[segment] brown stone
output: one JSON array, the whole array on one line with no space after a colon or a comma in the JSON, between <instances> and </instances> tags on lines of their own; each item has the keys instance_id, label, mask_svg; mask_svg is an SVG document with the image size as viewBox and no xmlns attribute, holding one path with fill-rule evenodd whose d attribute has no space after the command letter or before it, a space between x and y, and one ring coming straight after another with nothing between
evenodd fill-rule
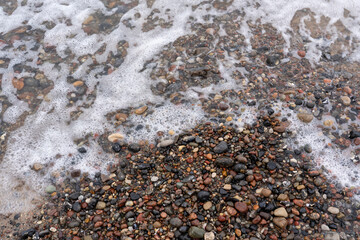
<instances>
[{"instance_id":1,"label":"brown stone","mask_svg":"<svg viewBox=\"0 0 360 240\"><path fill-rule=\"evenodd\" d=\"M244 214L247 213L248 209L248 207L246 203L242 202L236 202L235 205L236 211L237 209L240 213Z\"/></svg>"},{"instance_id":2,"label":"brown stone","mask_svg":"<svg viewBox=\"0 0 360 240\"><path fill-rule=\"evenodd\" d=\"M277 226L283 229L285 229L287 225L287 221L286 218L282 217L274 217L273 219L273 223Z\"/></svg>"},{"instance_id":3,"label":"brown stone","mask_svg":"<svg viewBox=\"0 0 360 240\"><path fill-rule=\"evenodd\" d=\"M264 189L266 188L262 189L261 194L265 197L269 197L272 193L272 191L268 189Z\"/></svg>"},{"instance_id":4,"label":"brown stone","mask_svg":"<svg viewBox=\"0 0 360 240\"><path fill-rule=\"evenodd\" d=\"M229 215L234 216L238 213L237 212L233 207L227 206L227 211Z\"/></svg>"}]
</instances>

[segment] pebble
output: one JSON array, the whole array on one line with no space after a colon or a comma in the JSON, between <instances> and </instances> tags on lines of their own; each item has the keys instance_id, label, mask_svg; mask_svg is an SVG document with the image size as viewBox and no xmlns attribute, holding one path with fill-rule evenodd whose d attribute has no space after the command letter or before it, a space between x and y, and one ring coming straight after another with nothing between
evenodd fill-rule
<instances>
[{"instance_id":1,"label":"pebble","mask_svg":"<svg viewBox=\"0 0 360 240\"><path fill-rule=\"evenodd\" d=\"M328 212L329 212L335 215L339 213L340 212L338 208L334 207L330 207L328 208Z\"/></svg>"},{"instance_id":2,"label":"pebble","mask_svg":"<svg viewBox=\"0 0 360 240\"><path fill-rule=\"evenodd\" d=\"M116 142L123 139L124 138L122 134L118 133L113 133L115 134L112 134L108 136L108 140L111 142Z\"/></svg>"},{"instance_id":3,"label":"pebble","mask_svg":"<svg viewBox=\"0 0 360 240\"><path fill-rule=\"evenodd\" d=\"M200 191L199 193L198 191L197 197L199 201L203 202L208 201L210 197L210 193L207 191Z\"/></svg>"},{"instance_id":4,"label":"pebble","mask_svg":"<svg viewBox=\"0 0 360 240\"><path fill-rule=\"evenodd\" d=\"M99 201L98 203L97 201L96 208L96 209L101 210L105 208L106 207L106 203L101 201Z\"/></svg>"},{"instance_id":5,"label":"pebble","mask_svg":"<svg viewBox=\"0 0 360 240\"><path fill-rule=\"evenodd\" d=\"M349 106L351 102L351 99L347 96L342 96L341 99L342 103L346 106Z\"/></svg>"},{"instance_id":6,"label":"pebble","mask_svg":"<svg viewBox=\"0 0 360 240\"><path fill-rule=\"evenodd\" d=\"M188 233L190 237L197 239L203 238L205 234L205 230L202 229L194 226L193 226L189 229Z\"/></svg>"},{"instance_id":7,"label":"pebble","mask_svg":"<svg viewBox=\"0 0 360 240\"><path fill-rule=\"evenodd\" d=\"M141 107L135 110L135 114L140 115L144 113L148 108L147 106L142 106L144 107Z\"/></svg>"},{"instance_id":8,"label":"pebble","mask_svg":"<svg viewBox=\"0 0 360 240\"><path fill-rule=\"evenodd\" d=\"M272 191L268 189L264 189L266 188L262 189L261 194L265 197L269 197L272 193Z\"/></svg>"},{"instance_id":9,"label":"pebble","mask_svg":"<svg viewBox=\"0 0 360 240\"><path fill-rule=\"evenodd\" d=\"M247 213L248 209L248 207L246 203L242 202L236 202L235 205L236 211L237 209L240 213L244 214Z\"/></svg>"},{"instance_id":10,"label":"pebble","mask_svg":"<svg viewBox=\"0 0 360 240\"><path fill-rule=\"evenodd\" d=\"M273 220L274 224L283 229L286 228L287 224L287 222L286 218L282 217L274 217Z\"/></svg>"},{"instance_id":11,"label":"pebble","mask_svg":"<svg viewBox=\"0 0 360 240\"><path fill-rule=\"evenodd\" d=\"M214 240L215 238L215 234L212 232L206 232L204 235L204 240Z\"/></svg>"},{"instance_id":12,"label":"pebble","mask_svg":"<svg viewBox=\"0 0 360 240\"><path fill-rule=\"evenodd\" d=\"M157 182L159 179L160 178L156 176L152 176L151 179L152 182Z\"/></svg>"},{"instance_id":13,"label":"pebble","mask_svg":"<svg viewBox=\"0 0 360 240\"><path fill-rule=\"evenodd\" d=\"M312 114L304 113L298 113L297 116L299 120L305 123L310 123L313 119L314 118Z\"/></svg>"},{"instance_id":14,"label":"pebble","mask_svg":"<svg viewBox=\"0 0 360 240\"><path fill-rule=\"evenodd\" d=\"M232 189L231 184L225 184L223 187L223 189L228 191Z\"/></svg>"},{"instance_id":15,"label":"pebble","mask_svg":"<svg viewBox=\"0 0 360 240\"><path fill-rule=\"evenodd\" d=\"M219 157L215 160L215 164L220 167L228 168L233 166L234 164L234 160L228 157Z\"/></svg>"},{"instance_id":16,"label":"pebble","mask_svg":"<svg viewBox=\"0 0 360 240\"><path fill-rule=\"evenodd\" d=\"M288 214L285 208L283 207L279 208L278 208L274 211L274 215L278 217L288 217Z\"/></svg>"},{"instance_id":17,"label":"pebble","mask_svg":"<svg viewBox=\"0 0 360 240\"><path fill-rule=\"evenodd\" d=\"M334 232L327 232L325 235L325 240L340 240L340 235L338 233Z\"/></svg>"},{"instance_id":18,"label":"pebble","mask_svg":"<svg viewBox=\"0 0 360 240\"><path fill-rule=\"evenodd\" d=\"M203 206L204 210L209 210L212 206L212 202L208 201L206 202L205 202Z\"/></svg>"},{"instance_id":19,"label":"pebble","mask_svg":"<svg viewBox=\"0 0 360 240\"><path fill-rule=\"evenodd\" d=\"M33 170L35 171L39 171L44 168L43 164L39 163L34 163L33 166Z\"/></svg>"},{"instance_id":20,"label":"pebble","mask_svg":"<svg viewBox=\"0 0 360 240\"><path fill-rule=\"evenodd\" d=\"M46 192L46 193L50 194L56 191L56 187L52 185L48 185L45 190Z\"/></svg>"},{"instance_id":21,"label":"pebble","mask_svg":"<svg viewBox=\"0 0 360 240\"><path fill-rule=\"evenodd\" d=\"M287 194L280 194L277 199L279 201L287 201L288 199L288 198Z\"/></svg>"},{"instance_id":22,"label":"pebble","mask_svg":"<svg viewBox=\"0 0 360 240\"><path fill-rule=\"evenodd\" d=\"M223 153L227 151L228 151L228 146L226 142L222 141L214 148L214 152L218 154Z\"/></svg>"},{"instance_id":23,"label":"pebble","mask_svg":"<svg viewBox=\"0 0 360 240\"><path fill-rule=\"evenodd\" d=\"M182 220L176 217L171 219L170 220L170 225L174 227L178 228L183 225L183 224Z\"/></svg>"}]
</instances>

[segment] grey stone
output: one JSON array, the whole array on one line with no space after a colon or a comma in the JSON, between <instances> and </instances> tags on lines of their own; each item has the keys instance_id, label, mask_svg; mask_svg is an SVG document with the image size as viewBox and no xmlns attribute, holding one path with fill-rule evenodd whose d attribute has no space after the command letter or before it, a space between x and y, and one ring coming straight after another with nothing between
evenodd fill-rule
<instances>
[{"instance_id":1,"label":"grey stone","mask_svg":"<svg viewBox=\"0 0 360 240\"><path fill-rule=\"evenodd\" d=\"M190 237L197 239L203 238L205 234L205 230L202 229L197 227L192 226L189 230L188 233Z\"/></svg>"}]
</instances>

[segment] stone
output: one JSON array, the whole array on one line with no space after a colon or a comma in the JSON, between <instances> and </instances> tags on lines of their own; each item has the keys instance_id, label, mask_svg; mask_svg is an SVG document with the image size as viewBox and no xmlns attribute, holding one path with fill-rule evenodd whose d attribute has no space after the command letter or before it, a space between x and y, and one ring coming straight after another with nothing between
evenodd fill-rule
<instances>
[{"instance_id":1,"label":"stone","mask_svg":"<svg viewBox=\"0 0 360 240\"><path fill-rule=\"evenodd\" d=\"M306 56L306 52L302 50L299 50L297 53L299 57L304 58Z\"/></svg>"},{"instance_id":2,"label":"stone","mask_svg":"<svg viewBox=\"0 0 360 240\"><path fill-rule=\"evenodd\" d=\"M321 230L324 231L330 231L330 229L326 224L322 224L321 226Z\"/></svg>"},{"instance_id":3,"label":"stone","mask_svg":"<svg viewBox=\"0 0 360 240\"><path fill-rule=\"evenodd\" d=\"M170 220L170 225L174 227L178 228L183 225L183 224L182 220L176 217L171 219Z\"/></svg>"},{"instance_id":4,"label":"stone","mask_svg":"<svg viewBox=\"0 0 360 240\"><path fill-rule=\"evenodd\" d=\"M198 191L197 197L199 201L204 202L208 200L209 200L210 196L210 193L207 191L200 191L199 193Z\"/></svg>"},{"instance_id":5,"label":"stone","mask_svg":"<svg viewBox=\"0 0 360 240\"><path fill-rule=\"evenodd\" d=\"M339 213L340 212L338 208L334 207L329 207L328 210L330 213L335 215Z\"/></svg>"},{"instance_id":6,"label":"stone","mask_svg":"<svg viewBox=\"0 0 360 240\"><path fill-rule=\"evenodd\" d=\"M166 147L172 145L174 142L175 141L171 139L167 139L162 141L156 146L161 147Z\"/></svg>"},{"instance_id":7,"label":"stone","mask_svg":"<svg viewBox=\"0 0 360 240\"><path fill-rule=\"evenodd\" d=\"M204 240L214 240L215 238L215 234L212 232L206 232L204 235Z\"/></svg>"},{"instance_id":8,"label":"stone","mask_svg":"<svg viewBox=\"0 0 360 240\"><path fill-rule=\"evenodd\" d=\"M262 195L265 197L269 197L272 193L272 191L268 189L264 189L266 188L262 189L261 194Z\"/></svg>"},{"instance_id":9,"label":"stone","mask_svg":"<svg viewBox=\"0 0 360 240\"><path fill-rule=\"evenodd\" d=\"M351 102L351 99L347 96L342 96L341 99L342 103L346 106L349 106Z\"/></svg>"},{"instance_id":10,"label":"stone","mask_svg":"<svg viewBox=\"0 0 360 240\"><path fill-rule=\"evenodd\" d=\"M204 231L203 229L193 226L191 227L190 228L188 232L189 236L196 239L200 239L204 237L205 233L205 229Z\"/></svg>"},{"instance_id":11,"label":"stone","mask_svg":"<svg viewBox=\"0 0 360 240\"><path fill-rule=\"evenodd\" d=\"M101 210L105 208L106 207L106 203L101 201L99 201L98 203L97 201L96 208L96 209Z\"/></svg>"},{"instance_id":12,"label":"stone","mask_svg":"<svg viewBox=\"0 0 360 240\"><path fill-rule=\"evenodd\" d=\"M214 152L219 154L222 153L227 152L228 150L228 146L226 142L222 141L214 148Z\"/></svg>"},{"instance_id":13,"label":"stone","mask_svg":"<svg viewBox=\"0 0 360 240\"><path fill-rule=\"evenodd\" d=\"M68 227L72 228L79 227L80 226L80 222L76 221L71 221L68 225Z\"/></svg>"},{"instance_id":14,"label":"stone","mask_svg":"<svg viewBox=\"0 0 360 240\"><path fill-rule=\"evenodd\" d=\"M46 193L50 194L56 191L56 187L52 185L48 185L45 190L46 192Z\"/></svg>"},{"instance_id":15,"label":"stone","mask_svg":"<svg viewBox=\"0 0 360 240\"><path fill-rule=\"evenodd\" d=\"M215 164L220 167L228 168L233 166L234 164L234 160L228 157L219 157L215 160Z\"/></svg>"},{"instance_id":16,"label":"stone","mask_svg":"<svg viewBox=\"0 0 360 240\"><path fill-rule=\"evenodd\" d=\"M228 191L232 189L231 184L225 184L223 187L223 189Z\"/></svg>"},{"instance_id":17,"label":"stone","mask_svg":"<svg viewBox=\"0 0 360 240\"><path fill-rule=\"evenodd\" d=\"M283 229L286 228L287 224L287 222L286 218L282 217L274 217L273 219L273 223L277 226Z\"/></svg>"},{"instance_id":18,"label":"stone","mask_svg":"<svg viewBox=\"0 0 360 240\"><path fill-rule=\"evenodd\" d=\"M304 113L298 113L297 116L299 120L305 123L310 123L313 119L314 118L312 114Z\"/></svg>"},{"instance_id":19,"label":"stone","mask_svg":"<svg viewBox=\"0 0 360 240\"><path fill-rule=\"evenodd\" d=\"M280 194L277 199L279 201L287 201L288 199L288 198L287 194Z\"/></svg>"},{"instance_id":20,"label":"stone","mask_svg":"<svg viewBox=\"0 0 360 240\"><path fill-rule=\"evenodd\" d=\"M327 232L325 235L325 236L324 240L340 240L340 236L339 233L335 232Z\"/></svg>"},{"instance_id":21,"label":"stone","mask_svg":"<svg viewBox=\"0 0 360 240\"><path fill-rule=\"evenodd\" d=\"M242 202L236 202L235 205L236 211L237 209L240 213L244 214L247 213L248 209L248 207L246 203Z\"/></svg>"},{"instance_id":22,"label":"stone","mask_svg":"<svg viewBox=\"0 0 360 240\"><path fill-rule=\"evenodd\" d=\"M35 171L39 171L44 168L43 164L39 163L34 163L33 166L33 170Z\"/></svg>"},{"instance_id":23,"label":"stone","mask_svg":"<svg viewBox=\"0 0 360 240\"><path fill-rule=\"evenodd\" d=\"M135 110L135 114L140 115L144 113L148 108L147 106L142 106L144 107L141 107Z\"/></svg>"},{"instance_id":24,"label":"stone","mask_svg":"<svg viewBox=\"0 0 360 240\"><path fill-rule=\"evenodd\" d=\"M122 134L118 133L113 133L115 134L112 134L108 136L108 140L111 142L116 142L123 139L124 138Z\"/></svg>"},{"instance_id":25,"label":"stone","mask_svg":"<svg viewBox=\"0 0 360 240\"><path fill-rule=\"evenodd\" d=\"M279 207L281 208L277 208L274 212L274 215L278 217L288 217L288 214L285 208L283 207Z\"/></svg>"},{"instance_id":26,"label":"stone","mask_svg":"<svg viewBox=\"0 0 360 240\"><path fill-rule=\"evenodd\" d=\"M212 202L208 201L206 203L205 202L203 206L204 210L209 210L212 206Z\"/></svg>"}]
</instances>

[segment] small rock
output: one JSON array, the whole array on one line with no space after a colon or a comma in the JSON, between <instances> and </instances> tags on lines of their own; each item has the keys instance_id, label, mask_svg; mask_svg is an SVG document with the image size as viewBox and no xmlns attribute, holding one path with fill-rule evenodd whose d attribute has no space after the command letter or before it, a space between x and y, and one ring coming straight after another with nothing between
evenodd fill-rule
<instances>
[{"instance_id":1,"label":"small rock","mask_svg":"<svg viewBox=\"0 0 360 240\"><path fill-rule=\"evenodd\" d=\"M341 99L342 103L346 106L349 106L351 102L351 99L347 96L342 96Z\"/></svg>"},{"instance_id":2,"label":"small rock","mask_svg":"<svg viewBox=\"0 0 360 240\"><path fill-rule=\"evenodd\" d=\"M262 189L261 194L265 197L269 197L272 193L272 191L268 189L264 189L266 188Z\"/></svg>"},{"instance_id":3,"label":"small rock","mask_svg":"<svg viewBox=\"0 0 360 240\"><path fill-rule=\"evenodd\" d=\"M235 203L235 207L240 213L244 214L247 213L248 209L248 207L246 203L242 202L237 202Z\"/></svg>"},{"instance_id":4,"label":"small rock","mask_svg":"<svg viewBox=\"0 0 360 240\"><path fill-rule=\"evenodd\" d=\"M46 193L50 194L56 191L56 187L52 185L48 185L45 190L46 192Z\"/></svg>"},{"instance_id":5,"label":"small rock","mask_svg":"<svg viewBox=\"0 0 360 240\"><path fill-rule=\"evenodd\" d=\"M339 233L333 232L327 232L325 236L325 239L323 240L340 240L340 236Z\"/></svg>"},{"instance_id":6,"label":"small rock","mask_svg":"<svg viewBox=\"0 0 360 240\"><path fill-rule=\"evenodd\" d=\"M215 160L215 164L220 167L228 168L233 166L234 164L234 160L230 158L226 157L219 157Z\"/></svg>"},{"instance_id":7,"label":"small rock","mask_svg":"<svg viewBox=\"0 0 360 240\"><path fill-rule=\"evenodd\" d=\"M300 50L297 52L298 56L301 56L299 57L304 58L306 56L306 52L302 50Z\"/></svg>"},{"instance_id":8,"label":"small rock","mask_svg":"<svg viewBox=\"0 0 360 240\"><path fill-rule=\"evenodd\" d=\"M214 148L214 152L219 154L222 153L227 152L228 150L228 146L226 142L222 141Z\"/></svg>"},{"instance_id":9,"label":"small rock","mask_svg":"<svg viewBox=\"0 0 360 240\"><path fill-rule=\"evenodd\" d=\"M72 228L79 227L80 226L80 222L76 221L71 221L68 225L68 227Z\"/></svg>"},{"instance_id":10,"label":"small rock","mask_svg":"<svg viewBox=\"0 0 360 240\"><path fill-rule=\"evenodd\" d=\"M207 191L200 191L199 193L198 191L197 197L199 201L203 202L208 201L210 197L210 193Z\"/></svg>"},{"instance_id":11,"label":"small rock","mask_svg":"<svg viewBox=\"0 0 360 240\"><path fill-rule=\"evenodd\" d=\"M273 223L279 227L283 229L286 228L287 224L287 222L286 218L282 217L274 217L273 219Z\"/></svg>"},{"instance_id":12,"label":"small rock","mask_svg":"<svg viewBox=\"0 0 360 240\"><path fill-rule=\"evenodd\" d=\"M204 210L208 210L212 207L212 203L209 201L205 203L204 204L203 206Z\"/></svg>"},{"instance_id":13,"label":"small rock","mask_svg":"<svg viewBox=\"0 0 360 240\"><path fill-rule=\"evenodd\" d=\"M326 224L322 224L321 227L322 231L330 231L330 229Z\"/></svg>"},{"instance_id":14,"label":"small rock","mask_svg":"<svg viewBox=\"0 0 360 240\"><path fill-rule=\"evenodd\" d=\"M204 235L204 240L214 240L215 238L215 234L212 232L206 232Z\"/></svg>"},{"instance_id":15,"label":"small rock","mask_svg":"<svg viewBox=\"0 0 360 240\"><path fill-rule=\"evenodd\" d=\"M202 229L194 226L193 226L189 229L188 233L190 237L197 239L203 238L205 234L205 230Z\"/></svg>"},{"instance_id":16,"label":"small rock","mask_svg":"<svg viewBox=\"0 0 360 240\"><path fill-rule=\"evenodd\" d=\"M335 215L339 213L340 212L338 208L334 207L329 207L328 210L329 212Z\"/></svg>"},{"instance_id":17,"label":"small rock","mask_svg":"<svg viewBox=\"0 0 360 240\"><path fill-rule=\"evenodd\" d=\"M223 188L223 189L228 191L232 189L231 184L225 184Z\"/></svg>"},{"instance_id":18,"label":"small rock","mask_svg":"<svg viewBox=\"0 0 360 240\"><path fill-rule=\"evenodd\" d=\"M283 207L279 207L281 208L277 208L274 212L274 215L278 217L288 217L288 214L285 208Z\"/></svg>"},{"instance_id":19,"label":"small rock","mask_svg":"<svg viewBox=\"0 0 360 240\"><path fill-rule=\"evenodd\" d=\"M44 165L43 167L43 164L39 163L34 163L33 166L33 170L36 171L41 171L39 170L43 169Z\"/></svg>"},{"instance_id":20,"label":"small rock","mask_svg":"<svg viewBox=\"0 0 360 240\"><path fill-rule=\"evenodd\" d=\"M182 220L176 217L171 219L170 220L170 225L174 227L178 228L183 225L183 224Z\"/></svg>"},{"instance_id":21,"label":"small rock","mask_svg":"<svg viewBox=\"0 0 360 240\"><path fill-rule=\"evenodd\" d=\"M304 113L298 113L297 116L299 119L301 121L305 123L309 123L313 120L313 116L312 114Z\"/></svg>"},{"instance_id":22,"label":"small rock","mask_svg":"<svg viewBox=\"0 0 360 240\"><path fill-rule=\"evenodd\" d=\"M288 200L288 196L285 194L280 194L277 199L279 201L287 201Z\"/></svg>"},{"instance_id":23,"label":"small rock","mask_svg":"<svg viewBox=\"0 0 360 240\"><path fill-rule=\"evenodd\" d=\"M147 106L142 106L144 107L141 107L135 110L135 114L140 115L144 113L148 108Z\"/></svg>"},{"instance_id":24,"label":"small rock","mask_svg":"<svg viewBox=\"0 0 360 240\"><path fill-rule=\"evenodd\" d=\"M106 203L101 201L99 201L98 203L97 201L96 208L96 209L101 210L105 208L106 207Z\"/></svg>"},{"instance_id":25,"label":"small rock","mask_svg":"<svg viewBox=\"0 0 360 240\"><path fill-rule=\"evenodd\" d=\"M118 133L113 133L115 134L112 134L108 136L108 140L111 142L116 142L123 139L124 138L122 134Z\"/></svg>"},{"instance_id":26,"label":"small rock","mask_svg":"<svg viewBox=\"0 0 360 240\"><path fill-rule=\"evenodd\" d=\"M168 139L166 140L164 140L160 142L157 146L160 147L166 147L172 145L174 142L174 140Z\"/></svg>"}]
</instances>

